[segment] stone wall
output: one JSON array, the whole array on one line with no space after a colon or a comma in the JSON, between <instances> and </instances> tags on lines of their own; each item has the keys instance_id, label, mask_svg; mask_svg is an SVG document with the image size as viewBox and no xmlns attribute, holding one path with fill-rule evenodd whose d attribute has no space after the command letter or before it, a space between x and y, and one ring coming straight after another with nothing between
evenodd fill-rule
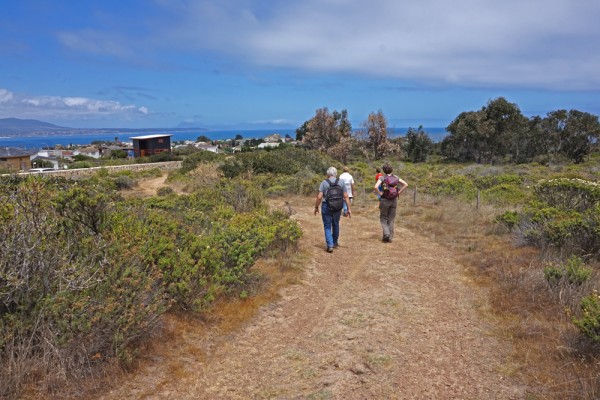
<instances>
[{"instance_id":1,"label":"stone wall","mask_svg":"<svg viewBox=\"0 0 600 400\"><path fill-rule=\"evenodd\" d=\"M98 167L78 169L60 170L51 171L39 173L39 172L33 174L41 174L49 176L58 176L76 179L80 177L85 177L93 175L102 169L106 169L109 173L123 170L140 171L153 169L157 168L164 171L169 171L181 168L181 161L171 161L167 162L151 163L125 165L109 166ZM26 172L17 174L20 175L30 175Z\"/></svg>"}]
</instances>

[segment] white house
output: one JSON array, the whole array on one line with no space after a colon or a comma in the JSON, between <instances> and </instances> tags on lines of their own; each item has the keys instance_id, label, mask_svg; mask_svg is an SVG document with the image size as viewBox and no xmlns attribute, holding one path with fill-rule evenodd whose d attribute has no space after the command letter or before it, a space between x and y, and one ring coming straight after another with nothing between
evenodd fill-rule
<instances>
[{"instance_id":1,"label":"white house","mask_svg":"<svg viewBox=\"0 0 600 400\"><path fill-rule=\"evenodd\" d=\"M101 150L95 147L86 147L84 148L80 148L73 150L73 155L82 155L98 159L101 157Z\"/></svg>"},{"instance_id":2,"label":"white house","mask_svg":"<svg viewBox=\"0 0 600 400\"><path fill-rule=\"evenodd\" d=\"M260 143L258 146L258 149L273 148L278 147L280 144L280 142L268 142L264 143Z\"/></svg>"},{"instance_id":3,"label":"white house","mask_svg":"<svg viewBox=\"0 0 600 400\"><path fill-rule=\"evenodd\" d=\"M56 170L61 168L60 167L60 163L61 164L58 158L54 157L48 157L40 156L39 154L34 156L31 160L31 164L35 167L39 167L41 161L52 164L52 168Z\"/></svg>"},{"instance_id":4,"label":"white house","mask_svg":"<svg viewBox=\"0 0 600 400\"><path fill-rule=\"evenodd\" d=\"M210 151L215 153L219 153L219 148L217 145L213 145L203 142L199 142L195 144L196 147L201 150Z\"/></svg>"}]
</instances>

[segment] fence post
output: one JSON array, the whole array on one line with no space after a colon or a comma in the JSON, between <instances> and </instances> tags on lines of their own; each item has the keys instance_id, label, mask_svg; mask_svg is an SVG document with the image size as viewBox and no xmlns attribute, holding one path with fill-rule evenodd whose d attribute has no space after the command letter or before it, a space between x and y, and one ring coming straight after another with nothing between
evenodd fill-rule
<instances>
[{"instance_id":1,"label":"fence post","mask_svg":"<svg viewBox=\"0 0 600 400\"><path fill-rule=\"evenodd\" d=\"M417 186L415 186L413 193L413 206L416 206L417 190Z\"/></svg>"},{"instance_id":2,"label":"fence post","mask_svg":"<svg viewBox=\"0 0 600 400\"><path fill-rule=\"evenodd\" d=\"M480 204L480 190L478 189L477 191L477 195L476 210L479 210Z\"/></svg>"}]
</instances>

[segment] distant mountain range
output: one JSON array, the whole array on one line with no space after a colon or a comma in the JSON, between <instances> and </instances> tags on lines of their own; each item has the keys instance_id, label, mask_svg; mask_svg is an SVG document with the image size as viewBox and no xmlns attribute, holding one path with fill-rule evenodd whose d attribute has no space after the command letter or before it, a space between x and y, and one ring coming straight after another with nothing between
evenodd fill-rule
<instances>
[{"instance_id":1,"label":"distant mountain range","mask_svg":"<svg viewBox=\"0 0 600 400\"><path fill-rule=\"evenodd\" d=\"M154 133L192 131L198 131L207 130L205 128L190 126L192 124L187 124L173 128L144 128L140 129L122 128L75 128L60 126L38 120L30 119L6 118L0 118L0 135L9 136L27 136L50 135L81 134L95 134L116 132L137 132Z\"/></svg>"},{"instance_id":2,"label":"distant mountain range","mask_svg":"<svg viewBox=\"0 0 600 400\"><path fill-rule=\"evenodd\" d=\"M0 133L5 134L16 134L34 131L54 131L58 130L71 129L44 122L38 120L28 119L4 118L0 120Z\"/></svg>"}]
</instances>

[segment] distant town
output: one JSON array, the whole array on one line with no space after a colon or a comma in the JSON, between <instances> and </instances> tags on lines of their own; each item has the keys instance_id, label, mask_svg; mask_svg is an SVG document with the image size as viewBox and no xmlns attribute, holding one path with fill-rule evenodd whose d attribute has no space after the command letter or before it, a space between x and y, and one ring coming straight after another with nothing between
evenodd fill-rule
<instances>
[{"instance_id":1,"label":"distant town","mask_svg":"<svg viewBox=\"0 0 600 400\"><path fill-rule=\"evenodd\" d=\"M246 139L239 135L232 139L212 140L205 136L201 135L195 140L171 141L173 134L153 134L130 137L131 141L123 142L116 136L113 141L95 141L89 144L64 146L58 145L43 148L36 151L23 149L15 147L0 147L0 172L4 173L27 172L38 172L95 166L102 160L128 159L155 156L165 152L176 152L187 149L192 150L208 151L216 153L231 153L278 147L281 143L298 144L289 134L283 135L275 133L258 139Z\"/></svg>"}]
</instances>

